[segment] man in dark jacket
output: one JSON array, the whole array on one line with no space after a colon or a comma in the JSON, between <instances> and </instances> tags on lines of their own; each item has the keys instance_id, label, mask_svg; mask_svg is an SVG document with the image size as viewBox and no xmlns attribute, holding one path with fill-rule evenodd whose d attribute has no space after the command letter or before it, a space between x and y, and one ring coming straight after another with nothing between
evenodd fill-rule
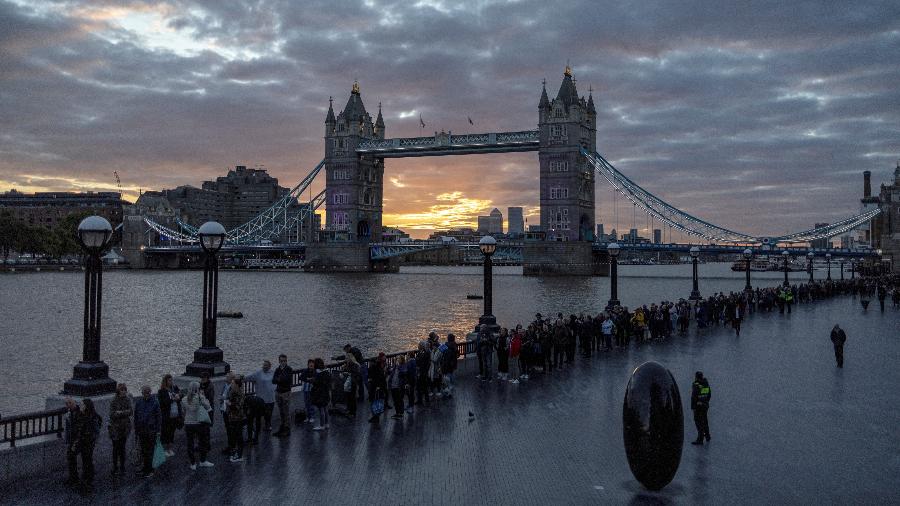
<instances>
[{"instance_id":1,"label":"man in dark jacket","mask_svg":"<svg viewBox=\"0 0 900 506\"><path fill-rule=\"evenodd\" d=\"M65 482L66 485L72 487L76 486L80 483L77 465L78 447L77 449L78 431L82 425L80 422L81 412L77 403L71 398L65 398L65 405L68 410L64 420L64 438L66 446L66 456L68 467L68 478Z\"/></svg>"},{"instance_id":2,"label":"man in dark jacket","mask_svg":"<svg viewBox=\"0 0 900 506\"><path fill-rule=\"evenodd\" d=\"M346 355L353 355L360 369L359 378L355 378L353 382L353 388L358 390L358 392L350 392L357 396L357 400L360 402L364 401L365 389L364 385L366 385L368 377L367 365L359 348L346 344L343 349Z\"/></svg>"},{"instance_id":3,"label":"man in dark jacket","mask_svg":"<svg viewBox=\"0 0 900 506\"><path fill-rule=\"evenodd\" d=\"M143 465L140 474L146 477L151 477L153 473L152 460L156 441L161 425L161 412L157 397L151 395L151 390L149 386L143 386L141 390L142 396L135 401L134 410L134 423L135 431L140 447Z\"/></svg>"},{"instance_id":4,"label":"man in dark jacket","mask_svg":"<svg viewBox=\"0 0 900 506\"><path fill-rule=\"evenodd\" d=\"M445 344L441 350L441 370L443 374L444 394L448 397L452 397L454 385L453 384L454 374L458 364L458 349L455 334L449 333Z\"/></svg>"},{"instance_id":5,"label":"man in dark jacket","mask_svg":"<svg viewBox=\"0 0 900 506\"><path fill-rule=\"evenodd\" d=\"M830 338L833 344L835 357L838 369L843 367L843 347L847 338L844 330L840 328L838 324L836 324L831 331Z\"/></svg>"},{"instance_id":6,"label":"man in dark jacket","mask_svg":"<svg viewBox=\"0 0 900 506\"><path fill-rule=\"evenodd\" d=\"M711 396L711 390L708 382L701 371L695 372L695 380L692 385L691 404L691 408L694 413L694 420L698 435L696 440L691 443L694 445L702 445L705 437L706 441L711 440L707 415Z\"/></svg>"},{"instance_id":7,"label":"man in dark jacket","mask_svg":"<svg viewBox=\"0 0 900 506\"><path fill-rule=\"evenodd\" d=\"M287 362L286 354L282 354L278 356L279 364L273 375L272 383L276 385L276 403L278 407L280 420L280 429L273 435L278 436L286 436L290 434L290 405L293 377L293 371Z\"/></svg>"}]
</instances>

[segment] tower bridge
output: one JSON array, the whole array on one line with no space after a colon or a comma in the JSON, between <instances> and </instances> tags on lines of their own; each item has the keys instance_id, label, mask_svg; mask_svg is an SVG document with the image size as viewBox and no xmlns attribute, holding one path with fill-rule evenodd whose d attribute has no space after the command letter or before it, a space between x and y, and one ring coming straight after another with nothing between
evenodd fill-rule
<instances>
[{"instance_id":1,"label":"tower bridge","mask_svg":"<svg viewBox=\"0 0 900 506\"><path fill-rule=\"evenodd\" d=\"M599 175L637 207L681 233L720 245L715 247L720 254L741 251L747 247L763 250L779 245L794 245L841 234L871 220L882 211L876 208L828 226L775 237L755 236L721 227L672 206L622 174L596 148L597 116L592 94L580 96L571 70L567 65L555 97L551 100L544 83L537 106L537 129L461 134L437 131L433 136L388 138L380 103L374 121L364 105L359 84L354 83L345 106L336 114L331 97L325 120L324 157L291 192L252 220L227 232L227 247L237 252L286 250L303 252L311 269L362 270L393 270L396 266L392 259L419 251L452 247L445 244L381 244L385 160L393 158L523 152L538 152L540 223L545 235L543 240L505 246L509 261L522 261L524 274L605 274L607 263L605 245L595 242L595 173ZM140 254L160 255L193 249L197 243L197 224L187 224L177 216L144 215L126 218L126 235L135 251L141 245ZM317 240L307 243L276 244L307 219L323 204L326 208L326 223ZM325 175L325 188L307 206L297 206L297 200L322 171ZM686 251L691 245L632 246L645 251ZM165 245L142 243L155 234Z\"/></svg>"}]
</instances>

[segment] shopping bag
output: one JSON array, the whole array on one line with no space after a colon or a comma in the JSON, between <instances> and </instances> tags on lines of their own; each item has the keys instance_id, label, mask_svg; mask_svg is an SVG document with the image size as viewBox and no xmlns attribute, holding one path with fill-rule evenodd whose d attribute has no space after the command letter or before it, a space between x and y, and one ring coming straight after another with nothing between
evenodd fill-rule
<instances>
[{"instance_id":1,"label":"shopping bag","mask_svg":"<svg viewBox=\"0 0 900 506\"><path fill-rule=\"evenodd\" d=\"M152 465L154 469L159 468L166 460L166 454L164 449L161 443L159 436L157 436L153 456Z\"/></svg>"}]
</instances>

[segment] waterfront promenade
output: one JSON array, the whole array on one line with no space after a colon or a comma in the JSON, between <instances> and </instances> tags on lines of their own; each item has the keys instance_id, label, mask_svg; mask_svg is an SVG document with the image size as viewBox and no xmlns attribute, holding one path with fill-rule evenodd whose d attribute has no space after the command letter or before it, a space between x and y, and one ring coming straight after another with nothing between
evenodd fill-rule
<instances>
[{"instance_id":1,"label":"waterfront promenade","mask_svg":"<svg viewBox=\"0 0 900 506\"><path fill-rule=\"evenodd\" d=\"M328 434L297 428L288 439L263 437L258 447L251 447L243 463L229 464L216 453L223 443L214 441L214 469L188 470L182 431L176 436L176 454L150 479L127 477L118 482L108 477L107 454L98 454L97 492L92 497L95 503L173 504L177 503L344 504L757 504L761 503L890 504L900 486L900 433L900 394L895 387L900 377L896 362L900 354L900 310L863 312L856 297L841 296L795 307L793 314L759 313L746 320L740 339L729 329L714 327L658 343L576 360L575 367L548 375L536 374L521 384L475 381L476 365L470 360L460 372L455 398L421 409L401 422L386 420L379 429L366 423L364 415L352 422L335 416ZM714 391L710 416L712 443L701 448L685 444L681 465L673 482L659 493L646 492L632 477L625 458L621 432L621 410L625 384L633 366L655 359L670 369L678 380L685 411L685 441L695 436L689 409L689 384L695 370L704 370ZM0 501L4 504L67 504L85 500L62 486L63 476L48 476L26 483L0 483ZM828 332L837 321L848 331L845 369L836 369Z\"/></svg>"}]
</instances>

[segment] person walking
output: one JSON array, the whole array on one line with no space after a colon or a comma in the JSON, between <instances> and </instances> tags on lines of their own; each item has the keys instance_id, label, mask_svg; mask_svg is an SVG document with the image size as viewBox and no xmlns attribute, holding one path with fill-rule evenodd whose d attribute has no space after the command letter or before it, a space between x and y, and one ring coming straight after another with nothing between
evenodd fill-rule
<instances>
[{"instance_id":1,"label":"person walking","mask_svg":"<svg viewBox=\"0 0 900 506\"><path fill-rule=\"evenodd\" d=\"M275 386L275 396L279 412L280 424L279 429L274 435L279 437L288 436L290 433L290 408L291 394L293 382L293 370L288 364L286 354L280 354L278 358L279 365L274 372L271 381Z\"/></svg>"},{"instance_id":2,"label":"person walking","mask_svg":"<svg viewBox=\"0 0 900 506\"><path fill-rule=\"evenodd\" d=\"M210 421L209 414L212 405L202 392L199 382L191 382L188 388L188 392L183 404L184 412L184 424L190 470L197 470L198 462L195 456L195 450L199 452L199 467L214 467L207 459L208 452L210 448Z\"/></svg>"},{"instance_id":3,"label":"person walking","mask_svg":"<svg viewBox=\"0 0 900 506\"><path fill-rule=\"evenodd\" d=\"M312 429L318 431L329 429L328 410L328 405L330 401L331 381L331 375L325 368L324 360L321 358L316 358L314 362L316 375L311 393L312 403L317 408L318 414L318 424Z\"/></svg>"},{"instance_id":4,"label":"person walking","mask_svg":"<svg viewBox=\"0 0 900 506\"><path fill-rule=\"evenodd\" d=\"M232 381L230 389L229 387L227 413L226 411L228 445L233 451L229 461L233 463L243 461L243 451L244 447L243 428L245 421L245 395L243 389L243 378L237 374Z\"/></svg>"},{"instance_id":5,"label":"person walking","mask_svg":"<svg viewBox=\"0 0 900 506\"><path fill-rule=\"evenodd\" d=\"M172 374L167 374L163 376L160 387L157 393L159 403L162 417L162 429L160 435L161 442L164 448L167 457L171 457L175 455L173 448L174 437L175 431L183 425L183 416L181 404L180 402L181 398L178 387L174 384Z\"/></svg>"},{"instance_id":6,"label":"person walking","mask_svg":"<svg viewBox=\"0 0 900 506\"><path fill-rule=\"evenodd\" d=\"M131 430L131 420L133 413L133 409L132 404L127 392L127 386L123 383L118 383L115 396L110 404L108 432L112 443L112 453L113 463L112 476L125 475L126 447L127 440Z\"/></svg>"},{"instance_id":7,"label":"person walking","mask_svg":"<svg viewBox=\"0 0 900 506\"><path fill-rule=\"evenodd\" d=\"M134 427L137 440L139 444L142 460L142 468L139 475L149 478L153 476L153 469L152 465L154 448L161 425L161 411L157 396L151 395L151 387L144 385L141 389L141 397L134 402Z\"/></svg>"},{"instance_id":8,"label":"person walking","mask_svg":"<svg viewBox=\"0 0 900 506\"><path fill-rule=\"evenodd\" d=\"M701 371L695 372L695 379L692 386L691 401L691 407L698 435L696 440L691 443L694 445L703 445L704 437L707 442L711 440L708 421L708 412L711 395L711 390L708 382Z\"/></svg>"},{"instance_id":9,"label":"person walking","mask_svg":"<svg viewBox=\"0 0 900 506\"><path fill-rule=\"evenodd\" d=\"M835 357L838 368L843 368L843 364L844 360L843 355L843 348L847 338L844 330L840 328L836 323L831 332L830 337L833 344Z\"/></svg>"},{"instance_id":10,"label":"person walking","mask_svg":"<svg viewBox=\"0 0 900 506\"><path fill-rule=\"evenodd\" d=\"M255 382L255 394L264 403L263 412L263 416L265 420L265 431L270 434L272 430L272 416L275 404L276 394L274 381L273 383L274 373L269 360L264 360L261 369L247 376L246 380Z\"/></svg>"}]
</instances>

